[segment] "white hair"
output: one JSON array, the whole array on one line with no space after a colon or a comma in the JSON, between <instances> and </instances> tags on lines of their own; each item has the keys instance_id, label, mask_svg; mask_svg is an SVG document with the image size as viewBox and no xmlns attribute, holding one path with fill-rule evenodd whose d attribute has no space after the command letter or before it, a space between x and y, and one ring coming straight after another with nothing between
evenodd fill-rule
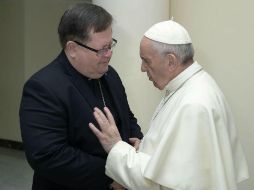
<instances>
[{"instance_id":1,"label":"white hair","mask_svg":"<svg viewBox=\"0 0 254 190\"><path fill-rule=\"evenodd\" d=\"M192 43L186 44L167 44L151 40L152 42L152 46L161 56L165 56L167 54L171 53L175 55L177 57L181 64L184 64L194 57L194 49L192 45Z\"/></svg>"}]
</instances>

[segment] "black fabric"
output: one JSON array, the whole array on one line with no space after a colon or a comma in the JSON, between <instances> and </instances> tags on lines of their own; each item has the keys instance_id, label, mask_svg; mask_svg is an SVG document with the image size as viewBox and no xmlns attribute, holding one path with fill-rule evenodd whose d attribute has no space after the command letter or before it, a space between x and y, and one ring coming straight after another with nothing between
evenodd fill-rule
<instances>
[{"instance_id":1,"label":"black fabric","mask_svg":"<svg viewBox=\"0 0 254 190\"><path fill-rule=\"evenodd\" d=\"M98 106L102 111L104 106L103 99L104 98L105 103L108 108L109 108L111 112L114 117L117 126L120 126L121 124L120 118L115 106L114 101L111 94L109 90L110 88L107 83L104 75L102 78L98 79L88 79L87 77L83 77L85 82L87 83L93 93L93 94L96 98L98 102ZM101 83L101 88L100 90L100 85ZM100 84L99 83L100 80Z\"/></svg>"},{"instance_id":2,"label":"black fabric","mask_svg":"<svg viewBox=\"0 0 254 190\"><path fill-rule=\"evenodd\" d=\"M33 190L61 190L103 190L107 189L112 180L105 175L105 163L107 155L101 146L97 139L88 126L89 122L96 123L93 114L93 107L103 107L100 97L94 95L94 91L90 85L89 80L85 81L85 78L72 67L63 51L53 62L35 74L25 83L20 108L20 122L21 132L27 159L29 163L34 170L33 186ZM109 66L109 70L101 80L106 102L116 118L118 125L119 131L123 140L128 142L128 137L134 137L143 138L142 133L136 119L130 109L126 97L125 90L119 77L113 68Z\"/></svg>"}]
</instances>

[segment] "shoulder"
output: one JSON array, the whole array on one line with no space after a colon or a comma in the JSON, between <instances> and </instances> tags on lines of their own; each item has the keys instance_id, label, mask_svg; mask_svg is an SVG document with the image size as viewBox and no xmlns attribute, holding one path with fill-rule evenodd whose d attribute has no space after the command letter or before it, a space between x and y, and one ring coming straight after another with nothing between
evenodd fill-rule
<instances>
[{"instance_id":1,"label":"shoulder","mask_svg":"<svg viewBox=\"0 0 254 190\"><path fill-rule=\"evenodd\" d=\"M53 91L61 86L66 86L67 83L68 85L68 78L64 71L62 67L62 65L58 58L56 58L56 59L36 72L29 78L27 80L25 83L24 88L30 87L34 87L33 88L37 86L42 88L49 89L53 90Z\"/></svg>"},{"instance_id":2,"label":"shoulder","mask_svg":"<svg viewBox=\"0 0 254 190\"><path fill-rule=\"evenodd\" d=\"M118 75L117 71L110 65L109 65L107 73L108 74Z\"/></svg>"},{"instance_id":3,"label":"shoulder","mask_svg":"<svg viewBox=\"0 0 254 190\"><path fill-rule=\"evenodd\" d=\"M188 83L186 85L183 89L183 97L182 102L188 105L194 105L195 109L199 104L199 106L209 108L216 108L221 107L224 103L225 99L223 94L219 87L215 81L208 73L205 72L201 75L196 77Z\"/></svg>"},{"instance_id":4,"label":"shoulder","mask_svg":"<svg viewBox=\"0 0 254 190\"><path fill-rule=\"evenodd\" d=\"M50 83L48 84L52 83L57 80L64 80L61 78L63 78L65 71L63 67L63 63L62 52L61 54L48 64L43 67L32 75L31 76L27 81L31 80L42 81L40 82Z\"/></svg>"},{"instance_id":5,"label":"shoulder","mask_svg":"<svg viewBox=\"0 0 254 190\"><path fill-rule=\"evenodd\" d=\"M111 66L109 64L108 72L107 70L106 76L109 78L118 79L116 80L121 80L119 75L117 71Z\"/></svg>"}]
</instances>

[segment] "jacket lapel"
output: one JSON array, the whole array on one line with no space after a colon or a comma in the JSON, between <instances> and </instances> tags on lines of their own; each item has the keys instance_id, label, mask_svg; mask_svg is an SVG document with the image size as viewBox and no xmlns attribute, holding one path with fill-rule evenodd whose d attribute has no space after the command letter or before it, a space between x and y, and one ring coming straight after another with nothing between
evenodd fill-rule
<instances>
[{"instance_id":1,"label":"jacket lapel","mask_svg":"<svg viewBox=\"0 0 254 190\"><path fill-rule=\"evenodd\" d=\"M64 68L65 72L68 76L76 88L84 98L86 102L90 105L91 109L93 110L94 107L98 107L98 102L92 91L89 86L85 81L87 79L84 79L82 75L72 67L72 66L68 60L64 52L62 52L61 55L62 64Z\"/></svg>"},{"instance_id":2,"label":"jacket lapel","mask_svg":"<svg viewBox=\"0 0 254 190\"><path fill-rule=\"evenodd\" d=\"M121 122L121 124L118 128L121 134L122 138L122 139L126 140L126 136L125 131L123 128L128 126L125 125L127 124L125 115L129 113L124 114L123 110L124 110L122 106L124 106L123 102L120 100L122 100L121 96L122 96L119 92L119 84L117 84L115 79L113 75L110 72L110 68L108 74L105 74L105 80L109 89L110 94L111 92L112 99L113 99L116 110L119 115Z\"/></svg>"},{"instance_id":3,"label":"jacket lapel","mask_svg":"<svg viewBox=\"0 0 254 190\"><path fill-rule=\"evenodd\" d=\"M65 54L64 51L60 54L60 62L61 62L66 73L74 85L84 98L90 106L92 111L94 107L99 107L98 102L92 91L88 85L84 80L85 80L81 74L72 67ZM122 96L119 92L119 88L121 88L115 79L115 77L111 70L110 65L109 67L109 72L104 75L110 94L111 93L117 113L118 113L121 121L121 126L118 126L119 130L120 130L122 135L123 135L122 138L125 139L125 134L123 129L122 126L125 126L127 123L125 115L129 113L124 113L122 106L125 104L121 101L122 99L121 95Z\"/></svg>"}]
</instances>

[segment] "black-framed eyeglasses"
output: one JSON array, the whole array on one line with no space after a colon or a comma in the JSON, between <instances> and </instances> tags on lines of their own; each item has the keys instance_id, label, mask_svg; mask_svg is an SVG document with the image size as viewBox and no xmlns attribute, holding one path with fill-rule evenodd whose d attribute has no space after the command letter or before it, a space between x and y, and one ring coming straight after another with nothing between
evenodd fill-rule
<instances>
[{"instance_id":1,"label":"black-framed eyeglasses","mask_svg":"<svg viewBox=\"0 0 254 190\"><path fill-rule=\"evenodd\" d=\"M108 47L104 48L98 50L90 47L81 43L81 42L73 40L75 41L72 41L78 44L78 45L87 49L96 53L97 53L98 56L102 56L106 55L109 51L113 51L111 50L116 46L117 42L117 40L113 38L112 41L112 42Z\"/></svg>"}]
</instances>

